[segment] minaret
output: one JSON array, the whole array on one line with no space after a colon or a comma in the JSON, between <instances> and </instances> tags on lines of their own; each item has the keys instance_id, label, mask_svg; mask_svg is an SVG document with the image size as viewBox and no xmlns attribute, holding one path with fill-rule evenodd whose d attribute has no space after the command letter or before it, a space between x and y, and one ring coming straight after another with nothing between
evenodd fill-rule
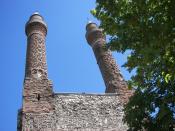
<instances>
[{"instance_id":1,"label":"minaret","mask_svg":"<svg viewBox=\"0 0 175 131\"><path fill-rule=\"evenodd\" d=\"M26 23L26 27L25 31L27 36L27 48L26 71L25 77L30 77L28 78L35 77L40 79L40 77L45 78L47 78L47 72L46 55L45 43L45 39L47 32L47 26L42 17L42 16L39 15L39 13L35 12L30 18L28 22Z\"/></svg>"},{"instance_id":2,"label":"minaret","mask_svg":"<svg viewBox=\"0 0 175 131\"><path fill-rule=\"evenodd\" d=\"M114 57L113 59L112 54L110 50L105 47L106 42L106 38L104 34L103 33L102 29L98 28L98 27L95 23L89 22L86 27L86 37L87 41L92 48L94 53L100 70L104 81L106 86L106 93L110 93L125 94L120 96L122 96L122 101L127 101L129 93L127 87L127 85L122 75L121 74L119 69L116 63Z\"/></svg>"},{"instance_id":3,"label":"minaret","mask_svg":"<svg viewBox=\"0 0 175 131\"><path fill-rule=\"evenodd\" d=\"M27 37L27 49L26 60L25 77L24 81L23 100L23 105L22 110L24 113L29 112L36 112L34 113L40 112L38 113L44 112L48 112L53 109L53 108L50 101L51 101L52 95L53 93L52 88L52 84L50 80L48 80L47 71L46 56L45 39L47 32L47 26L43 18L40 14L36 12L31 16L29 20L26 24L25 30Z\"/></svg>"}]
</instances>

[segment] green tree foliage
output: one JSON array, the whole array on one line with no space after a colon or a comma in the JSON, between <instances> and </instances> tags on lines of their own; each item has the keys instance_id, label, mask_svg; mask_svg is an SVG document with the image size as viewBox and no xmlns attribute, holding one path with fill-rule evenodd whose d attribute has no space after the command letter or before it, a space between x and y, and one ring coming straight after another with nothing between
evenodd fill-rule
<instances>
[{"instance_id":1,"label":"green tree foliage","mask_svg":"<svg viewBox=\"0 0 175 131\"><path fill-rule=\"evenodd\" d=\"M101 22L101 26L106 34L110 36L109 43L107 44L110 49L123 53L128 50L132 51L131 52L130 56L128 56L127 62L122 66L126 67L129 71L136 70L136 74L128 81L128 85L135 88L135 93L130 99L129 103L125 106L125 116L124 120L129 126L129 131L136 131L146 129L149 131L171 131L175 123L175 0L96 0L96 8L90 12Z\"/></svg>"}]
</instances>

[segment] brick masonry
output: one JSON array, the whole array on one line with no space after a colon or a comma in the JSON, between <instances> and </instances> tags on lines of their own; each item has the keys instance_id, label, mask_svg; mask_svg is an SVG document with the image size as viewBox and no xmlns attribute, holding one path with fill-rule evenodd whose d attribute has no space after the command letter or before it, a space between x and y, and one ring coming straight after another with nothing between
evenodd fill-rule
<instances>
[{"instance_id":1,"label":"brick masonry","mask_svg":"<svg viewBox=\"0 0 175 131\"><path fill-rule=\"evenodd\" d=\"M23 98L23 103L22 112L25 113L31 112L36 113L46 113L50 112L54 108L51 101L53 93L52 88L52 83L48 78L47 73L46 52L45 43L45 39L47 32L47 26L42 17L38 14L33 14L30 18L28 22L26 24L27 46L26 62L25 75L24 83Z\"/></svg>"},{"instance_id":2,"label":"brick masonry","mask_svg":"<svg viewBox=\"0 0 175 131\"><path fill-rule=\"evenodd\" d=\"M49 80L47 74L46 52L45 45L45 39L47 32L47 26L42 16L41 17L38 13L34 13L26 24L27 46L26 64L24 81L23 100L22 108L18 111L18 119L17 130L20 131L127 131L127 126L122 122L123 114L123 106L127 101L132 92L127 89L127 85L120 72L118 68L114 58L112 56L111 51L104 48L106 42L105 37L101 29L98 28L96 24L92 23L87 24L86 28L87 32L86 34L86 38L88 42L91 46L93 50L98 64L104 80L106 87L106 94L92 94L62 93L54 93L53 88L52 81Z\"/></svg>"},{"instance_id":3,"label":"brick masonry","mask_svg":"<svg viewBox=\"0 0 175 131\"><path fill-rule=\"evenodd\" d=\"M88 23L86 27L87 32L86 33L86 37L87 41L92 48L95 56L104 81L106 86L106 93L118 93L123 94L119 97L120 101L124 104L127 103L128 99L132 94L133 93L129 90L128 89L127 85L118 67L115 60L112 56L112 54L110 50L105 47L106 42L106 38L104 34L103 35L103 30L97 27L98 26L94 23Z\"/></svg>"}]
</instances>

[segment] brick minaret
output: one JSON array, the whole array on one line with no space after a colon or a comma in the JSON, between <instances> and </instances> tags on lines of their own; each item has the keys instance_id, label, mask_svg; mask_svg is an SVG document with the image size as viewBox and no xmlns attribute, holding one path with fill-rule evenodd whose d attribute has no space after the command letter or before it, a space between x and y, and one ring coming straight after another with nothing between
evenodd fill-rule
<instances>
[{"instance_id":1,"label":"brick minaret","mask_svg":"<svg viewBox=\"0 0 175 131\"><path fill-rule=\"evenodd\" d=\"M43 19L38 13L34 13L30 18L28 22L26 23L26 27L25 31L27 36L27 48L26 71L26 76L24 77L32 77L32 75L39 78L41 75L41 73L43 78L47 78L47 72L46 55L45 43L45 39L47 32L47 26Z\"/></svg>"},{"instance_id":2,"label":"brick minaret","mask_svg":"<svg viewBox=\"0 0 175 131\"><path fill-rule=\"evenodd\" d=\"M124 97L125 97L125 95L127 100L127 95L125 93L129 94L128 93L127 85L121 74L119 69L116 63L114 57L113 59L112 54L110 50L105 48L106 40L106 38L104 34L103 33L102 29L98 28L96 24L91 22L87 24L86 29L86 37L87 41L92 48L96 58L97 62L97 63L102 74L102 76L106 86L106 93L112 93L125 94L121 96Z\"/></svg>"},{"instance_id":3,"label":"brick minaret","mask_svg":"<svg viewBox=\"0 0 175 131\"><path fill-rule=\"evenodd\" d=\"M46 55L45 43L45 39L47 32L47 28L46 24L43 19L38 13L34 13L30 18L26 25L25 31L27 36L27 47L26 64L23 95L23 105L22 110L24 113L29 112L36 112L34 113L41 112L48 112L53 109L51 102L50 103L52 96L52 84L50 80L48 80L47 72Z\"/></svg>"}]
</instances>

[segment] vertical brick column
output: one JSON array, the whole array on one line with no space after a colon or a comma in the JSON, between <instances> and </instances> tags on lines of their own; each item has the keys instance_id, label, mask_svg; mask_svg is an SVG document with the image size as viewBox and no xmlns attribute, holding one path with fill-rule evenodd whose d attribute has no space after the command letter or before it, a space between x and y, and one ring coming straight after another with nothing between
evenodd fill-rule
<instances>
[{"instance_id":1,"label":"vertical brick column","mask_svg":"<svg viewBox=\"0 0 175 131\"><path fill-rule=\"evenodd\" d=\"M52 87L52 83L48 78L47 73L46 54L45 39L47 32L47 26L42 16L37 13L34 13L26 24L26 28L25 29L27 37L27 49L26 60L25 77L24 81L23 100L23 104L22 111L25 113L36 113L49 112L53 109L52 102L52 96L53 92Z\"/></svg>"},{"instance_id":2,"label":"vertical brick column","mask_svg":"<svg viewBox=\"0 0 175 131\"><path fill-rule=\"evenodd\" d=\"M26 29L25 29L27 37L27 46L26 63L26 77L41 77L41 76L46 78L47 76L47 72L46 55L45 43L45 39L47 32L47 28L46 24L43 19L39 14L36 13L32 15L29 20L26 24Z\"/></svg>"},{"instance_id":3,"label":"vertical brick column","mask_svg":"<svg viewBox=\"0 0 175 131\"><path fill-rule=\"evenodd\" d=\"M104 81L106 86L106 93L117 93L121 94L125 93L128 89L127 90L127 85L121 74L119 69L116 63L114 57L113 59L112 54L110 50L105 48L106 40L106 38L104 34L103 33L102 29L98 28L96 24L94 23L88 23L86 27L86 37L87 41L92 48L94 53L100 70Z\"/></svg>"}]
</instances>

